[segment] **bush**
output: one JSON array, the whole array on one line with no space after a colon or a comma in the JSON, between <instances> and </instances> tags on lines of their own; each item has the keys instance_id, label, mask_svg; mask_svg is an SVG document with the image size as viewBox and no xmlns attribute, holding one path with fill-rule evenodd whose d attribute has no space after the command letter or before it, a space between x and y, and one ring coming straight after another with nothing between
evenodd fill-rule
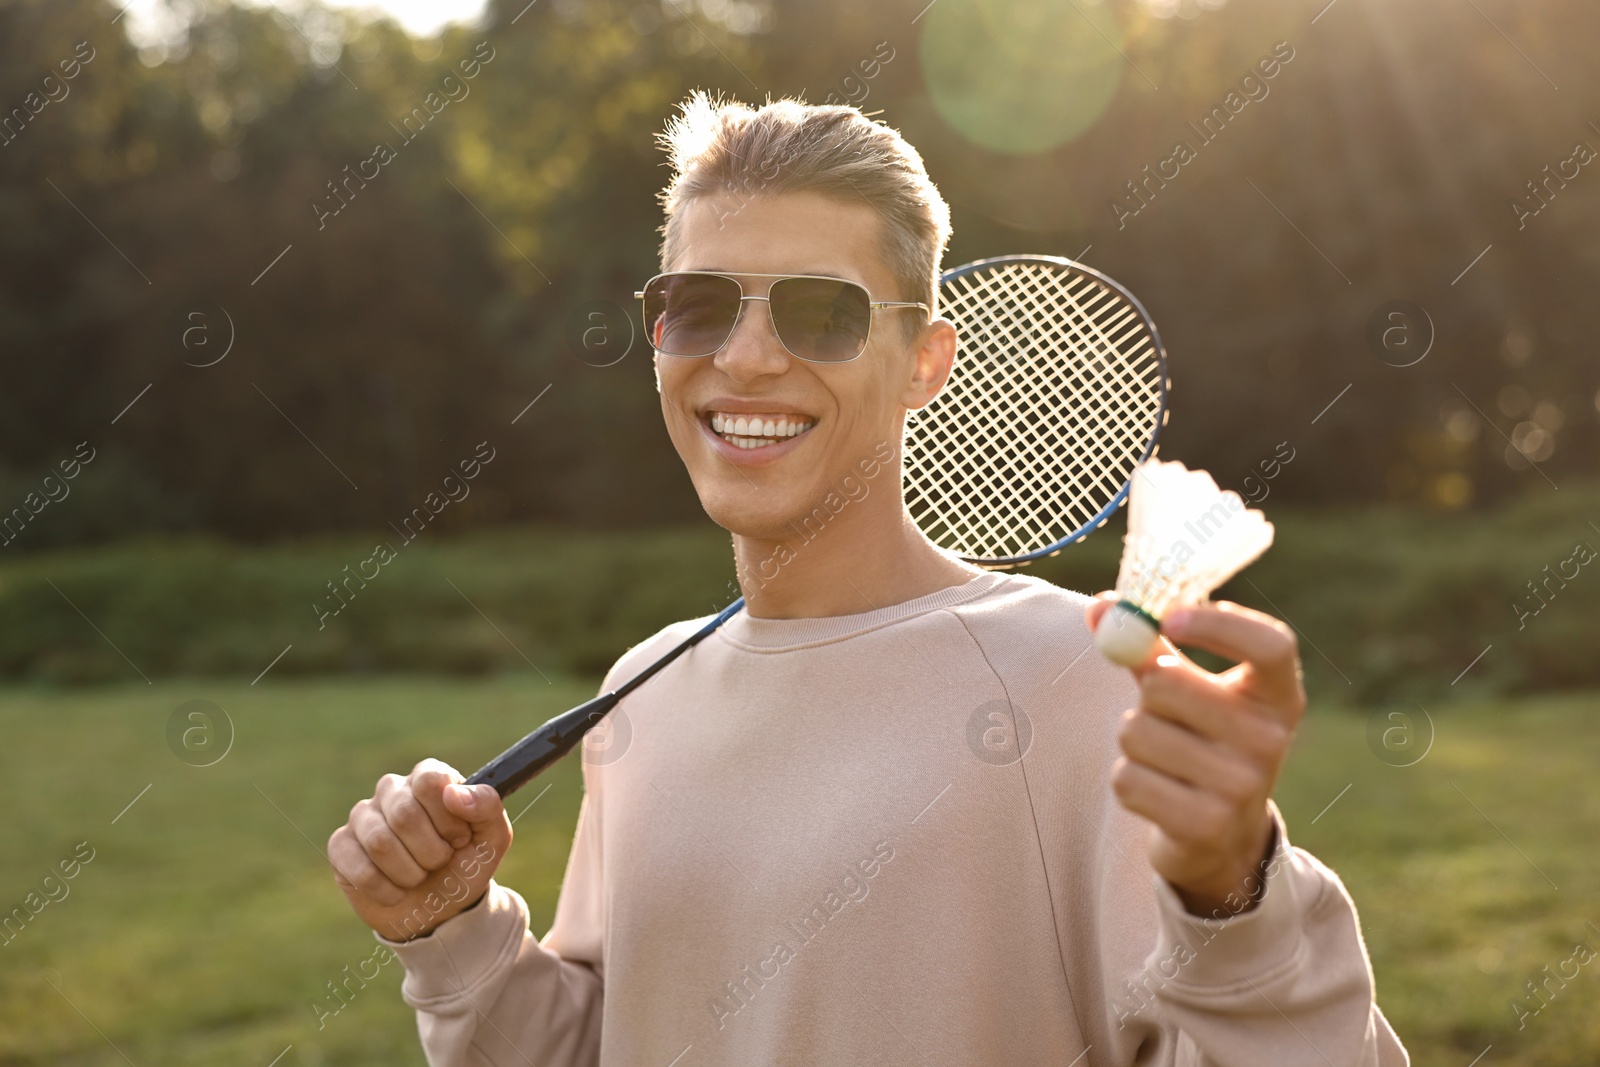
<instances>
[{"instance_id":1,"label":"bush","mask_svg":"<svg viewBox=\"0 0 1600 1067\"><path fill-rule=\"evenodd\" d=\"M272 670L283 675L387 670L463 674L510 669L599 675L627 648L673 620L710 614L736 596L727 534L706 526L637 534L599 534L532 527L504 527L445 540L429 534L397 551L369 582L350 578L373 553L370 542L343 537L249 549L204 539L142 541L102 549L54 551L0 563L0 677L60 682L94 682L165 675L257 675L288 646ZM1571 563L1578 543L1600 550L1600 491L1567 488L1484 515L1431 515L1396 510L1318 511L1267 506L1279 536L1264 558L1218 594L1284 617L1300 634L1309 686L1356 700L1424 700L1454 687L1527 692L1600 684L1600 564ZM1088 593L1114 584L1121 531L1116 524L1024 571ZM320 623L315 604L338 607L329 583L348 589L346 605Z\"/></svg>"}]
</instances>

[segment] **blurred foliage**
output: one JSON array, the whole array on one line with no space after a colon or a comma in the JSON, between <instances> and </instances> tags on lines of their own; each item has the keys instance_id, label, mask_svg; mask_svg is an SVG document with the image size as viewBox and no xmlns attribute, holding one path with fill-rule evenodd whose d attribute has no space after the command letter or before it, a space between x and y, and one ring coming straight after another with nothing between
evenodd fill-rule
<instances>
[{"instance_id":1,"label":"blurred foliage","mask_svg":"<svg viewBox=\"0 0 1600 1067\"><path fill-rule=\"evenodd\" d=\"M8 509L81 440L103 451L106 475L27 527L13 552L172 528L252 540L338 529L384 530L485 438L505 454L446 526L529 520L608 527L682 523L699 511L660 422L647 355L628 348L635 286L654 270L663 158L651 140L689 89L706 85L751 101L784 94L851 100L906 132L954 207L952 264L1004 252L1080 253L1145 299L1171 352L1175 410L1163 451L1217 471L1245 470L1286 439L1302 457L1277 491L1297 501L1393 501L1454 510L1595 474L1600 451L1597 246L1600 180L1585 169L1520 229L1510 202L1582 140L1600 147L1594 68L1573 45L1600 33L1600 10L1584 0L1544 0L1482 12L1445 0L1344 0L1321 16L1269 1L1104 3L1089 21L1059 0L944 0L923 18L925 0L699 0L494 0L482 23L414 41L393 24L305 3L235 6L222 0L173 0L171 39L136 48L110 0L0 1L0 107L13 121L0 150L0 509ZM1438 338L1416 366L1387 366L1367 339L1379 307L1402 297L1423 305ZM1284 40L1295 54L1211 144L1191 129ZM1003 70L1055 71L1064 106L1017 112L1000 85ZM1183 138L1198 153L1131 218L1111 207ZM450 77L466 88L408 141L401 127ZM963 137L1000 109L1010 126L988 131L1034 151L996 152ZM383 142L397 157L322 209ZM94 55L65 83L59 75L81 44ZM1109 70L1119 78L1109 98L1070 87L1098 85ZM1056 46L1065 40L1079 59L1079 81ZM606 359L581 340L597 327ZM461 64L491 54L470 80Z\"/></svg>"},{"instance_id":2,"label":"blurred foliage","mask_svg":"<svg viewBox=\"0 0 1600 1067\"><path fill-rule=\"evenodd\" d=\"M49 682L102 682L184 675L256 677L287 646L272 675L396 670L463 674L532 669L598 677L624 650L674 620L712 614L738 596L726 534L707 525L646 533L588 534L552 528L502 528L407 543L391 536L398 555L366 583L359 575L374 546L346 535L251 549L196 537L30 554L0 566L0 678ZM1342 702L1429 700L1466 691L1497 693L1600 686L1600 660L1593 655L1593 621L1600 610L1600 558L1582 559L1600 552L1600 487L1571 487L1498 510L1464 530L1458 519L1388 506L1336 513L1268 502L1278 539L1264 558L1218 594L1287 619L1297 629L1312 698ZM1116 523L1022 572L1090 593L1112 585L1121 548Z\"/></svg>"},{"instance_id":3,"label":"blurred foliage","mask_svg":"<svg viewBox=\"0 0 1600 1067\"><path fill-rule=\"evenodd\" d=\"M672 620L716 611L737 596L726 537L695 531L660 531L642 538L505 527L448 541L387 539L399 554L368 583L358 575L374 546L345 538L246 550L213 540L134 541L113 547L34 554L0 572L0 676L56 681L110 681L134 675L214 675L261 671L285 646L295 646L272 670L280 674L409 670L473 674L495 669L545 668L599 676L625 649ZM86 627L93 643L79 639L86 615L115 643L115 649Z\"/></svg>"}]
</instances>

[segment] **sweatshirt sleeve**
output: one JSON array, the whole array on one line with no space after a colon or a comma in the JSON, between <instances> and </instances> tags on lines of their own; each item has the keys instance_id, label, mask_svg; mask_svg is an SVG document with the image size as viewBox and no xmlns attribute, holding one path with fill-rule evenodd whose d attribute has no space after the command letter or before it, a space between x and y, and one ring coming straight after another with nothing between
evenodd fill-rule
<instances>
[{"instance_id":1,"label":"sweatshirt sleeve","mask_svg":"<svg viewBox=\"0 0 1600 1067\"><path fill-rule=\"evenodd\" d=\"M1156 947L1145 960L1140 986L1154 995L1144 1001L1113 998L1113 1029L1123 1029L1139 1015L1146 1026L1167 1032L1171 1053L1161 1061L1179 1067L1408 1067L1408 1055L1376 1003L1374 979L1353 902L1335 873L1309 853L1290 845L1281 811L1269 800L1276 841L1266 867L1265 888L1255 908L1203 917L1188 913L1175 889L1158 877L1153 880L1158 923Z\"/></svg>"},{"instance_id":2,"label":"sweatshirt sleeve","mask_svg":"<svg viewBox=\"0 0 1600 1067\"><path fill-rule=\"evenodd\" d=\"M428 935L401 943L373 934L397 955L405 969L402 997L417 1013L419 1035L430 1067L595 1067L599 1059L602 994L602 875L596 799L585 792L552 927L542 942L530 932L528 906L518 893L493 881L479 905L442 923Z\"/></svg>"},{"instance_id":3,"label":"sweatshirt sleeve","mask_svg":"<svg viewBox=\"0 0 1600 1067\"><path fill-rule=\"evenodd\" d=\"M582 760L584 793L552 927L541 941L532 934L528 908L520 894L493 881L479 905L439 925L431 934L402 944L374 935L395 952L406 972L401 995L417 1013L419 1035L430 1067L597 1067L601 1040L607 891L604 874L602 820L604 788L603 765ZM599 692L608 692L707 620L702 618L673 624L625 653L604 676Z\"/></svg>"}]
</instances>

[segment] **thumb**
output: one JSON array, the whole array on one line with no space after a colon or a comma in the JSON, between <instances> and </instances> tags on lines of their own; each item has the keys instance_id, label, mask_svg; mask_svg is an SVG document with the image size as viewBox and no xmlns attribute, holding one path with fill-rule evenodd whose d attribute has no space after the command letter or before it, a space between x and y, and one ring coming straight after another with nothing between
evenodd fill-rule
<instances>
[{"instance_id":1,"label":"thumb","mask_svg":"<svg viewBox=\"0 0 1600 1067\"><path fill-rule=\"evenodd\" d=\"M443 802L448 810L469 822L477 831L502 822L504 818L503 802L494 788L486 784L468 785L464 783L453 783L444 787Z\"/></svg>"},{"instance_id":2,"label":"thumb","mask_svg":"<svg viewBox=\"0 0 1600 1067\"><path fill-rule=\"evenodd\" d=\"M1118 601L1117 593L1110 591L1101 591L1085 608L1085 618L1087 626L1091 633L1097 629L1100 619L1109 608Z\"/></svg>"}]
</instances>

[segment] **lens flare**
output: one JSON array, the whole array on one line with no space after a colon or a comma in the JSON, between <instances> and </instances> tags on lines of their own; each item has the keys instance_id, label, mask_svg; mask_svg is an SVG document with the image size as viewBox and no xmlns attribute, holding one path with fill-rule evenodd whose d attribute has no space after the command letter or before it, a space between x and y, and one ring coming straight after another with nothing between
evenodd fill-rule
<instances>
[{"instance_id":1,"label":"lens flare","mask_svg":"<svg viewBox=\"0 0 1600 1067\"><path fill-rule=\"evenodd\" d=\"M997 152L1013 154L1039 153L1060 146L1084 132L1101 116L1115 94L1123 74L1122 35L1108 5L1073 4L1073 0L940 0L924 17L920 48L921 66L930 97L945 121L971 142Z\"/></svg>"}]
</instances>

